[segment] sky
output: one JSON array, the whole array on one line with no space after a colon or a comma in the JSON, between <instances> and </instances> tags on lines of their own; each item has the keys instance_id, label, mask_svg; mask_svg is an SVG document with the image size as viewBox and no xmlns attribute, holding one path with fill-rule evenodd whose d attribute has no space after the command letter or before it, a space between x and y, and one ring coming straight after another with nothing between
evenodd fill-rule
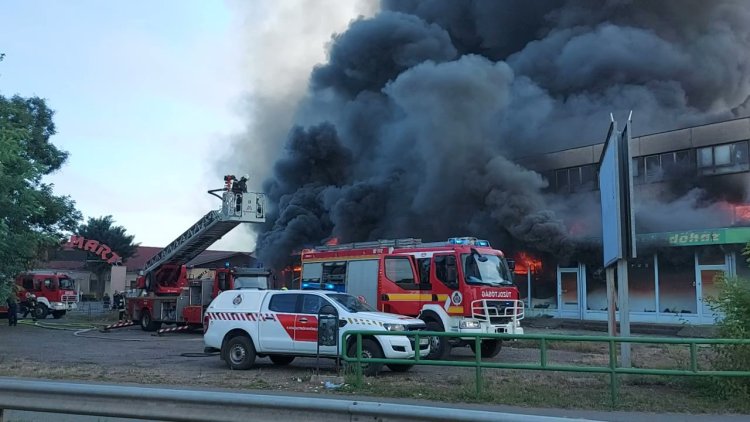
<instances>
[{"instance_id":1,"label":"sky","mask_svg":"<svg viewBox=\"0 0 750 422\"><path fill-rule=\"evenodd\" d=\"M6 55L0 66L0 95L42 96L56 113L54 119L58 133L50 141L71 155L62 169L47 178L58 195L71 195L85 218L110 215L144 246L164 246L182 233L208 211L220 207L219 201L205 192L222 186L221 174L250 175L249 190L259 190L266 170L253 172L253 168L264 168L249 156L243 168L222 168L223 159L233 154L230 140L242 135L254 117L247 106L254 96L283 94L288 98L302 97L312 66L325 60L327 42L334 33L343 31L351 20L360 15L373 13L372 2L339 3L333 0L245 1L160 0L67 1L41 0L5 0L0 3L0 51ZM248 228L237 228L210 248L249 251L255 247L255 237Z\"/></svg>"}]
</instances>

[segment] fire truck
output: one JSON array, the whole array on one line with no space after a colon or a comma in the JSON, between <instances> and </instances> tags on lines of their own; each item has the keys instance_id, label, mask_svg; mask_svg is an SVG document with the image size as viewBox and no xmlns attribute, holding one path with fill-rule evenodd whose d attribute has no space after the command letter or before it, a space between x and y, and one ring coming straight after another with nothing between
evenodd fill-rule
<instances>
[{"instance_id":1,"label":"fire truck","mask_svg":"<svg viewBox=\"0 0 750 422\"><path fill-rule=\"evenodd\" d=\"M244 177L240 188L234 176L225 176L225 187L207 192L222 200L222 208L209 212L147 262L136 281L136 289L126 297L126 313L133 324L139 324L143 330L165 332L186 330L203 327L204 313L210 302L222 291L242 288L264 289L268 287L269 271L258 268L217 268L211 278L190 279L186 264L238 225L242 223L261 223L265 221L265 199L262 193L246 192ZM174 327L161 329L162 324L176 325Z\"/></svg>"},{"instance_id":2,"label":"fire truck","mask_svg":"<svg viewBox=\"0 0 750 422\"><path fill-rule=\"evenodd\" d=\"M417 317L425 321L428 331L464 333L501 333L524 334L519 321L524 318L524 305L519 299L519 293L512 280L512 269L501 250L492 249L489 242L471 237L460 237L441 242L424 243L419 239L401 239L322 246L302 251L301 257L302 265L301 288L339 291L355 295L372 304L380 311ZM446 359L452 347L469 345L476 354L475 343L468 338L452 341L434 336L431 340L429 359ZM498 340L486 340L481 343L482 357L494 357L499 353L502 343Z\"/></svg>"},{"instance_id":3,"label":"fire truck","mask_svg":"<svg viewBox=\"0 0 750 422\"><path fill-rule=\"evenodd\" d=\"M20 288L17 295L19 303L23 303L26 299L27 292L36 295L37 305L34 311L36 319L45 319L48 315L52 315L56 320L65 315L68 310L72 310L77 308L78 298L74 280L66 274L54 272L28 272L17 275L15 282ZM0 313L7 313L7 307L0 307Z\"/></svg>"}]
</instances>

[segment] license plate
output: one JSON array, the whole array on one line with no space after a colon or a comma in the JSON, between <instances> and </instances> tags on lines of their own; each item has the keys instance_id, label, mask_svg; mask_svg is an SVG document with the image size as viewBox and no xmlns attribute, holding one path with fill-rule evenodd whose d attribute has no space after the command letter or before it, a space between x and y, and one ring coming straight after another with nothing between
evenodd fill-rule
<instances>
[{"instance_id":1,"label":"license plate","mask_svg":"<svg viewBox=\"0 0 750 422\"><path fill-rule=\"evenodd\" d=\"M420 338L419 344L421 345L425 345L429 344L429 339L427 338Z\"/></svg>"}]
</instances>

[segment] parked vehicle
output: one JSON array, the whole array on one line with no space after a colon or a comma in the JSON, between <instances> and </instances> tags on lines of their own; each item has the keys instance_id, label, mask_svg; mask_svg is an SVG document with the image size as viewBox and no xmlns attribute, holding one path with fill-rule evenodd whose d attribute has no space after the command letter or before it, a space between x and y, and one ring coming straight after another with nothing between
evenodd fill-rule
<instances>
[{"instance_id":1,"label":"parked vehicle","mask_svg":"<svg viewBox=\"0 0 750 422\"><path fill-rule=\"evenodd\" d=\"M524 334L519 321L524 318L524 307L517 288L512 281L512 268L506 260L502 251L493 249L488 241L469 237L460 237L441 242L424 243L419 239L403 239L321 246L303 251L301 258L302 268L301 289L319 289L344 292L362 297L381 311L416 317L424 321L428 331L467 333L501 333ZM474 351L475 343L468 338L450 341L443 337L431 337L430 359L446 359L452 346L470 346ZM490 358L497 355L501 348L501 340L486 340L481 343L483 357Z\"/></svg>"},{"instance_id":2,"label":"parked vehicle","mask_svg":"<svg viewBox=\"0 0 750 422\"><path fill-rule=\"evenodd\" d=\"M36 319L45 319L48 315L52 315L56 319L60 318L65 315L67 311L77 309L78 297L76 290L75 280L70 277L66 274L54 272L27 272L19 274L16 278L15 282L20 288L17 293L18 301L23 307L26 300L26 294L30 293L36 297L36 305L33 310L35 314ZM0 313L7 313L7 307L0 307Z\"/></svg>"},{"instance_id":3,"label":"parked vehicle","mask_svg":"<svg viewBox=\"0 0 750 422\"><path fill-rule=\"evenodd\" d=\"M336 292L295 290L280 291L235 290L222 292L209 306L205 316L205 328L204 341L207 352L218 351L230 369L247 369L253 366L256 358L268 356L276 365L287 365L299 356L336 358L346 353L350 356L356 356L356 336L346 337L347 332L354 330L391 331L406 331L424 330L426 326L422 320L404 316L380 312L353 296ZM414 338L403 336L374 336L365 336L362 341L362 356L373 358L394 358L409 359L415 356ZM373 375L380 371L383 365L371 363L364 368L364 374ZM429 341L424 337L418 346L420 357L429 354ZM413 365L392 365L388 368L397 372L408 371ZM323 315L329 316L334 323L323 326Z\"/></svg>"}]
</instances>

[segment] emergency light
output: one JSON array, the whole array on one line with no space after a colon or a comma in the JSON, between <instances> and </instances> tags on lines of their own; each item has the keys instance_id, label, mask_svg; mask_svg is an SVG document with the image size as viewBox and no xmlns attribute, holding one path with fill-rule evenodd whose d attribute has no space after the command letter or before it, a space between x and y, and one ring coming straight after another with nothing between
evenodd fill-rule
<instances>
[{"instance_id":1,"label":"emergency light","mask_svg":"<svg viewBox=\"0 0 750 422\"><path fill-rule=\"evenodd\" d=\"M489 241L485 240L479 240L473 237L456 237L452 238L449 238L448 241L449 244L462 245L470 245L486 247L490 247Z\"/></svg>"}]
</instances>

